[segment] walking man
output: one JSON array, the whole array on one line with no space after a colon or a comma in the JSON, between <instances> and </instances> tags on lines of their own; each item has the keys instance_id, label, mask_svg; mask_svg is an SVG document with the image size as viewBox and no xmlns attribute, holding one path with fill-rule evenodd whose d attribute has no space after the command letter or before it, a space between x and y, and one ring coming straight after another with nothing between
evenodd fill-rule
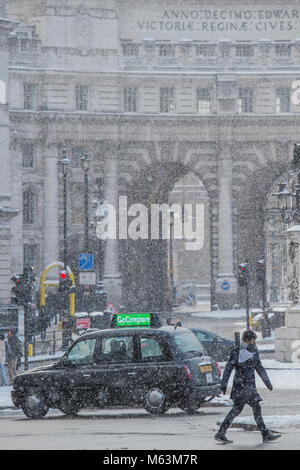
<instances>
[{"instance_id":1,"label":"walking man","mask_svg":"<svg viewBox=\"0 0 300 470\"><path fill-rule=\"evenodd\" d=\"M8 368L7 366L10 383L11 384L13 384L13 381L15 376L17 372L17 364L23 354L22 353L22 349L20 340L17 337L13 330L14 329L9 329L8 332L8 342L9 350L8 355L9 357L7 358L8 362Z\"/></svg>"},{"instance_id":2,"label":"walking man","mask_svg":"<svg viewBox=\"0 0 300 470\"><path fill-rule=\"evenodd\" d=\"M230 412L227 415L221 425L219 430L215 436L215 439L224 443L233 443L225 435L227 430L236 416L240 414L246 403L252 408L255 420L260 431L264 442L270 442L280 437L282 435L271 433L266 427L262 417L260 402L262 399L257 391L255 381L255 371L257 372L268 389L272 391L273 387L260 360L258 350L255 345L256 335L252 330L247 330L243 333L240 346L235 347L231 352L222 377L221 390L225 396L228 383L232 371L235 367L235 373L233 381L233 385L230 397L233 401L234 405Z\"/></svg>"},{"instance_id":3,"label":"walking man","mask_svg":"<svg viewBox=\"0 0 300 470\"><path fill-rule=\"evenodd\" d=\"M0 334L0 374L2 378L3 384L4 385L8 385L7 377L5 368L6 358L6 347L5 338L4 334Z\"/></svg>"}]
</instances>

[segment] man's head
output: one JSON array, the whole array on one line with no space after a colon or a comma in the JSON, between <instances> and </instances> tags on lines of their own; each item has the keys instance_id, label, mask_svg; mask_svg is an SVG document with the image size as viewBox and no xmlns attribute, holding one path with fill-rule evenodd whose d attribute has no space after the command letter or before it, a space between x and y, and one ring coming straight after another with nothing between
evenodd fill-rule
<instances>
[{"instance_id":1,"label":"man's head","mask_svg":"<svg viewBox=\"0 0 300 470\"><path fill-rule=\"evenodd\" d=\"M242 335L242 339L245 343L250 344L254 344L257 338L257 336L254 331L250 330L245 330Z\"/></svg>"}]
</instances>

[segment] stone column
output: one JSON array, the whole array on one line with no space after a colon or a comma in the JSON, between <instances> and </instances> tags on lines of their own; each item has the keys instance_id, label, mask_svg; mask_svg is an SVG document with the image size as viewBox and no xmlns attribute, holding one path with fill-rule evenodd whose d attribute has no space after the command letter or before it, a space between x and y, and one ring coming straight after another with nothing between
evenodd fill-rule
<instances>
[{"instance_id":1,"label":"stone column","mask_svg":"<svg viewBox=\"0 0 300 470\"><path fill-rule=\"evenodd\" d=\"M121 275L119 269L119 250L118 227L118 222L117 222L116 239L108 238L105 242L105 252L104 271L103 278L104 288L108 295L108 301L111 301L117 309L122 303L122 284ZM117 148L113 155L111 151L107 151L105 156L104 173L104 197L105 201L113 206L116 212L116 222L118 219L119 191L118 178L118 171Z\"/></svg>"},{"instance_id":2,"label":"stone column","mask_svg":"<svg viewBox=\"0 0 300 470\"><path fill-rule=\"evenodd\" d=\"M0 304L10 304L11 281L10 283L11 273L11 251L13 248L11 242L11 229L9 224L10 218L18 214L18 211L9 209L7 207L0 205L0 272ZM0 204L8 198L8 197L0 195Z\"/></svg>"},{"instance_id":3,"label":"stone column","mask_svg":"<svg viewBox=\"0 0 300 470\"><path fill-rule=\"evenodd\" d=\"M218 179L219 195L218 228L218 275L216 281L216 301L221 309L232 308L236 300L237 286L237 282L233 272L233 242L232 219L232 158L229 144L222 147L219 157Z\"/></svg>"},{"instance_id":4,"label":"stone column","mask_svg":"<svg viewBox=\"0 0 300 470\"><path fill-rule=\"evenodd\" d=\"M10 300L11 288L11 284L10 279L15 266L11 266L12 262L12 251L14 247L12 243L11 218L18 214L18 211L10 208L11 200L11 173L11 159L9 153L9 141L10 137L9 132L8 96L7 97L8 83L8 35L18 23L1 18L0 21L0 117L0 140L1 144L0 151L0 165L1 169L0 176L0 272L0 304L8 304Z\"/></svg>"},{"instance_id":5,"label":"stone column","mask_svg":"<svg viewBox=\"0 0 300 470\"><path fill-rule=\"evenodd\" d=\"M58 242L59 238L58 225L58 153L57 146L53 144L46 146L44 156L45 173L44 184L44 245L43 249L44 257L44 264L43 269L51 263L63 260L59 260L59 246Z\"/></svg>"}]
</instances>

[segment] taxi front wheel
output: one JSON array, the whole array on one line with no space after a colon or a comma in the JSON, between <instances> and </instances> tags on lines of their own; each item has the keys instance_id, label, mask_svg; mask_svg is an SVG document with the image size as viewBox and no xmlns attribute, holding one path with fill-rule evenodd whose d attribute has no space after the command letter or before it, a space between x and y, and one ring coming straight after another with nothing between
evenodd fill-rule
<instances>
[{"instance_id":1,"label":"taxi front wheel","mask_svg":"<svg viewBox=\"0 0 300 470\"><path fill-rule=\"evenodd\" d=\"M165 392L162 390L158 388L151 388L153 389L146 390L144 394L144 407L146 411L152 414L162 414L166 412L170 407L170 402L169 404L168 398Z\"/></svg>"},{"instance_id":2,"label":"taxi front wheel","mask_svg":"<svg viewBox=\"0 0 300 470\"><path fill-rule=\"evenodd\" d=\"M43 417L48 413L49 407L46 402L43 396L39 391L35 390L29 390L26 394L22 401L21 407L25 415L30 418L34 419L38 419Z\"/></svg>"}]
</instances>

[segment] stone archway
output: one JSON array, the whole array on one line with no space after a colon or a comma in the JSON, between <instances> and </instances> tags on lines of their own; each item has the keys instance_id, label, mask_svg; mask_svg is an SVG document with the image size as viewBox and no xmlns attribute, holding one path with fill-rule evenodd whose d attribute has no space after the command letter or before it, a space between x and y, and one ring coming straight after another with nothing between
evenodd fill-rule
<instances>
[{"instance_id":1,"label":"stone archway","mask_svg":"<svg viewBox=\"0 0 300 470\"><path fill-rule=\"evenodd\" d=\"M262 297L262 285L256 279L256 264L259 259L267 259L271 254L269 245L272 229L267 227L274 216L273 210L271 210L269 196L277 189L276 182L280 175L285 173L288 165L286 161L287 149L288 144L280 144L275 142L271 145L255 143L240 145L239 150L235 150L233 170L234 174L233 182L234 186L233 223L233 228L235 235L235 251L234 255L236 265L245 261L249 263L251 283L250 294L250 306L259 307ZM238 290L238 303L244 306L245 300L243 287ZM267 275L267 300L270 300L270 271Z\"/></svg>"},{"instance_id":2,"label":"stone archway","mask_svg":"<svg viewBox=\"0 0 300 470\"><path fill-rule=\"evenodd\" d=\"M122 241L122 258L121 265L123 284L123 300L128 310L153 310L166 311L171 308L170 280L168 276L168 257L171 232L168 240L165 236L165 220L166 212L157 220L159 224L159 239L153 238L153 223L154 205L166 209L174 207L172 203L184 210L184 206L178 201L170 199L171 192L176 182L186 175L192 173L199 181L199 176L190 167L177 162L169 163L161 162L149 166L140 171L127 188L126 194L128 207L132 207L135 204L142 204L147 208L148 226L148 239L126 240ZM209 234L207 246L210 252L210 234L211 228L209 215L206 213L206 223L210 226L206 229ZM210 290L210 277L211 273L210 256L208 256L207 276L209 289ZM209 204L207 195L206 208L209 213ZM194 251L194 257L198 258L199 251ZM183 216L180 223L185 221Z\"/></svg>"}]
</instances>

